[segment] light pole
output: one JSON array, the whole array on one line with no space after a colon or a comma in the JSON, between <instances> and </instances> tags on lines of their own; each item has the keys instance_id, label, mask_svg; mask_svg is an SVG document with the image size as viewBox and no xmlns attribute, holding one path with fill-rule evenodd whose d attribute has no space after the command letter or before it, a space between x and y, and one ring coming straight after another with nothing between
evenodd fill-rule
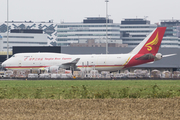
<instances>
[{"instance_id":1,"label":"light pole","mask_svg":"<svg viewBox=\"0 0 180 120\"><path fill-rule=\"evenodd\" d=\"M9 28L8 30L9 23L8 25L9 17L9 11L8 4L8 0L7 1L7 60L9 57L9 45L8 41L9 37Z\"/></svg>"},{"instance_id":2,"label":"light pole","mask_svg":"<svg viewBox=\"0 0 180 120\"><path fill-rule=\"evenodd\" d=\"M106 54L108 54L108 39L107 26L108 14L108 4L109 0L105 0L106 4Z\"/></svg>"}]
</instances>

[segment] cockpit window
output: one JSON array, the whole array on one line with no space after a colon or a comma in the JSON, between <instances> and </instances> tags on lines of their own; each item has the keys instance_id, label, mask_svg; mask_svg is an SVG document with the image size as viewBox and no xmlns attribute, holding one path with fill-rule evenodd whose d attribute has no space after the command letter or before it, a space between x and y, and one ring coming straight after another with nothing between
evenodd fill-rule
<instances>
[{"instance_id":1,"label":"cockpit window","mask_svg":"<svg viewBox=\"0 0 180 120\"><path fill-rule=\"evenodd\" d=\"M11 56L14 57L15 57L15 55Z\"/></svg>"}]
</instances>

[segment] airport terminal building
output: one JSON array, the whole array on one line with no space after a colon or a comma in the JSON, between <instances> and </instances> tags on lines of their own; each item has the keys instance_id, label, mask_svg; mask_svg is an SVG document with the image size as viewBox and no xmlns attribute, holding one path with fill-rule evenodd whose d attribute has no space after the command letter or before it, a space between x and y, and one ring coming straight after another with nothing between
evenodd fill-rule
<instances>
[{"instance_id":1,"label":"airport terminal building","mask_svg":"<svg viewBox=\"0 0 180 120\"><path fill-rule=\"evenodd\" d=\"M179 25L180 27L180 22L179 20L175 20L171 19L173 20L162 20L160 26L162 27L166 27L166 32L165 32L161 46L162 47L167 47L180 48L180 32Z\"/></svg>"},{"instance_id":2,"label":"airport terminal building","mask_svg":"<svg viewBox=\"0 0 180 120\"><path fill-rule=\"evenodd\" d=\"M107 28L107 31L108 43L122 43L122 41L120 38L120 24L118 23L113 23L113 21L112 19L108 19L107 22L107 26L106 25L106 18L102 17L89 17L85 19L84 18L83 22L75 23L71 23L61 22L61 23L57 25L57 45L60 46L68 46L72 43L87 43L87 40L95 40L96 43L105 43L106 41L106 26Z\"/></svg>"},{"instance_id":3,"label":"airport terminal building","mask_svg":"<svg viewBox=\"0 0 180 120\"><path fill-rule=\"evenodd\" d=\"M48 22L43 21L39 22L29 21L8 21L9 27L8 26L9 32L9 34L11 30L16 29L29 30L31 29L42 30L43 34L47 36L44 40L44 37L42 38L37 38L39 39L43 39L41 40L37 40L40 41L44 41L42 40L46 41L48 46L56 46L56 39L57 27L57 23L54 23L53 20L49 20ZM0 33L6 33L7 35L7 22L3 23L0 23ZM31 39L27 38L26 37L26 41L32 42L31 41ZM38 35L33 32L34 33L31 33L31 36L33 36L32 34L35 34L35 36ZM21 33L24 34L26 33ZM24 38L25 40L25 37Z\"/></svg>"},{"instance_id":4,"label":"airport terminal building","mask_svg":"<svg viewBox=\"0 0 180 120\"><path fill-rule=\"evenodd\" d=\"M104 17L88 17L83 20L83 22L75 22L77 23L71 22L72 23L67 22L55 23L51 20L47 22L41 21L42 22L24 21L9 21L9 30L18 29L28 30L31 29L38 29L43 31L43 34L47 35L47 46L71 46L71 44L79 44L77 43L83 44L88 43L88 40L94 40L96 45L98 43L102 44L106 43L106 18ZM167 28L162 42L161 47L174 48L179 48L180 44L180 30L179 28L180 24L179 20L167 20L161 21L161 24L151 24L149 20L136 18L129 19L129 18L121 21L121 23L113 23L113 19L108 19L107 22L107 31L108 43L117 44L124 44L129 45L126 47L134 47L140 43L143 39L157 27L160 26L166 26ZM0 24L0 33L7 33L7 22ZM27 40L26 41L30 43L31 39L23 37ZM46 41L43 37L42 40L43 38L45 42ZM22 45L23 47L23 43L21 43Z\"/></svg>"},{"instance_id":5,"label":"airport terminal building","mask_svg":"<svg viewBox=\"0 0 180 120\"><path fill-rule=\"evenodd\" d=\"M125 19L121 21L120 29L121 37L123 41L123 44L128 44L128 47L134 47L138 45L141 41L155 29L157 28L157 25L155 24L150 24L150 21L142 19Z\"/></svg>"},{"instance_id":6,"label":"airport terminal building","mask_svg":"<svg viewBox=\"0 0 180 120\"><path fill-rule=\"evenodd\" d=\"M123 44L128 44L128 47L134 47L136 46L148 35L157 27L167 27L161 45L162 48L178 48L180 47L179 44L180 38L178 38L180 34L177 26L180 25L180 22L176 20L174 21L171 20L167 21L161 21L161 23L160 25L156 24L150 24L150 21L145 19L140 19L134 18L136 19L125 19L121 21L120 29L121 37Z\"/></svg>"},{"instance_id":7,"label":"airport terminal building","mask_svg":"<svg viewBox=\"0 0 180 120\"><path fill-rule=\"evenodd\" d=\"M31 30L25 29L26 30L20 29L22 30L16 29L12 30L8 35L8 44L7 41L7 33L0 33L0 49L1 53L2 51L6 52L7 50L7 44L9 47L9 51L12 51L12 47L15 46L47 46L48 44L47 35L42 33L42 30L37 30L29 29Z\"/></svg>"}]
</instances>

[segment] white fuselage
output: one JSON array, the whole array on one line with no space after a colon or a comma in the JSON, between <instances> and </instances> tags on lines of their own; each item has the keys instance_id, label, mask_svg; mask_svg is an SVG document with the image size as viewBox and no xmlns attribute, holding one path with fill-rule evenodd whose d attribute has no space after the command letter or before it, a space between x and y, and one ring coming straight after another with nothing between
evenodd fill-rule
<instances>
[{"instance_id":1,"label":"white fuselage","mask_svg":"<svg viewBox=\"0 0 180 120\"><path fill-rule=\"evenodd\" d=\"M83 71L84 70L88 71L94 69L100 71L114 71L122 69L134 55L130 54L107 54L109 55L104 54L100 54L84 55L74 55L55 53L19 53L21 54L16 54L6 61L1 64L5 67L7 68L5 69L12 69L16 70L21 69L27 70L25 69L39 69L48 67L53 66L59 66L65 63L68 63L78 58L80 58L80 59L76 65L77 67L78 68Z\"/></svg>"},{"instance_id":2,"label":"white fuselage","mask_svg":"<svg viewBox=\"0 0 180 120\"><path fill-rule=\"evenodd\" d=\"M157 54L166 29L166 27L158 27L147 36L143 41L139 43L139 45L133 49L130 53L126 54L102 54L82 55L74 55L55 53L21 53L13 55L11 58L2 63L2 67L6 68L7 69L16 69L14 70L23 69L42 69L46 68L51 71L51 70L55 69L62 68L66 69L73 68L72 70L76 70L77 68L83 71L85 70L88 71L94 69L100 71L115 71L120 70L124 68L131 67L137 65L143 64L154 61L154 60L158 60L162 58L162 54Z\"/></svg>"}]
</instances>

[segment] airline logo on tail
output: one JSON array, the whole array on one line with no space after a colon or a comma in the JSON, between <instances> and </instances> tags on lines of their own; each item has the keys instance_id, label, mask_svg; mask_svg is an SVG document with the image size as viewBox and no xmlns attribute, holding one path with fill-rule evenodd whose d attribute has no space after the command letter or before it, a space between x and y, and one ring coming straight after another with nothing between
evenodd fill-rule
<instances>
[{"instance_id":1,"label":"airline logo on tail","mask_svg":"<svg viewBox=\"0 0 180 120\"><path fill-rule=\"evenodd\" d=\"M146 37L140 44L131 51L131 54L135 54L129 61L126 65L125 63L125 68L133 66L142 64L154 61L155 55L156 55L158 51L164 35L166 28L167 27L159 27L157 28Z\"/></svg>"},{"instance_id":2,"label":"airline logo on tail","mask_svg":"<svg viewBox=\"0 0 180 120\"><path fill-rule=\"evenodd\" d=\"M157 34L154 40L153 40L145 45L146 48L147 46L147 50L150 51L152 50L152 46L151 48L152 45L157 45L159 41L158 36L158 32Z\"/></svg>"},{"instance_id":3,"label":"airline logo on tail","mask_svg":"<svg viewBox=\"0 0 180 120\"><path fill-rule=\"evenodd\" d=\"M160 46L166 29L166 27L159 27L157 28L148 35L140 44L131 51L132 54L145 54L150 53L154 55L158 52Z\"/></svg>"}]
</instances>

